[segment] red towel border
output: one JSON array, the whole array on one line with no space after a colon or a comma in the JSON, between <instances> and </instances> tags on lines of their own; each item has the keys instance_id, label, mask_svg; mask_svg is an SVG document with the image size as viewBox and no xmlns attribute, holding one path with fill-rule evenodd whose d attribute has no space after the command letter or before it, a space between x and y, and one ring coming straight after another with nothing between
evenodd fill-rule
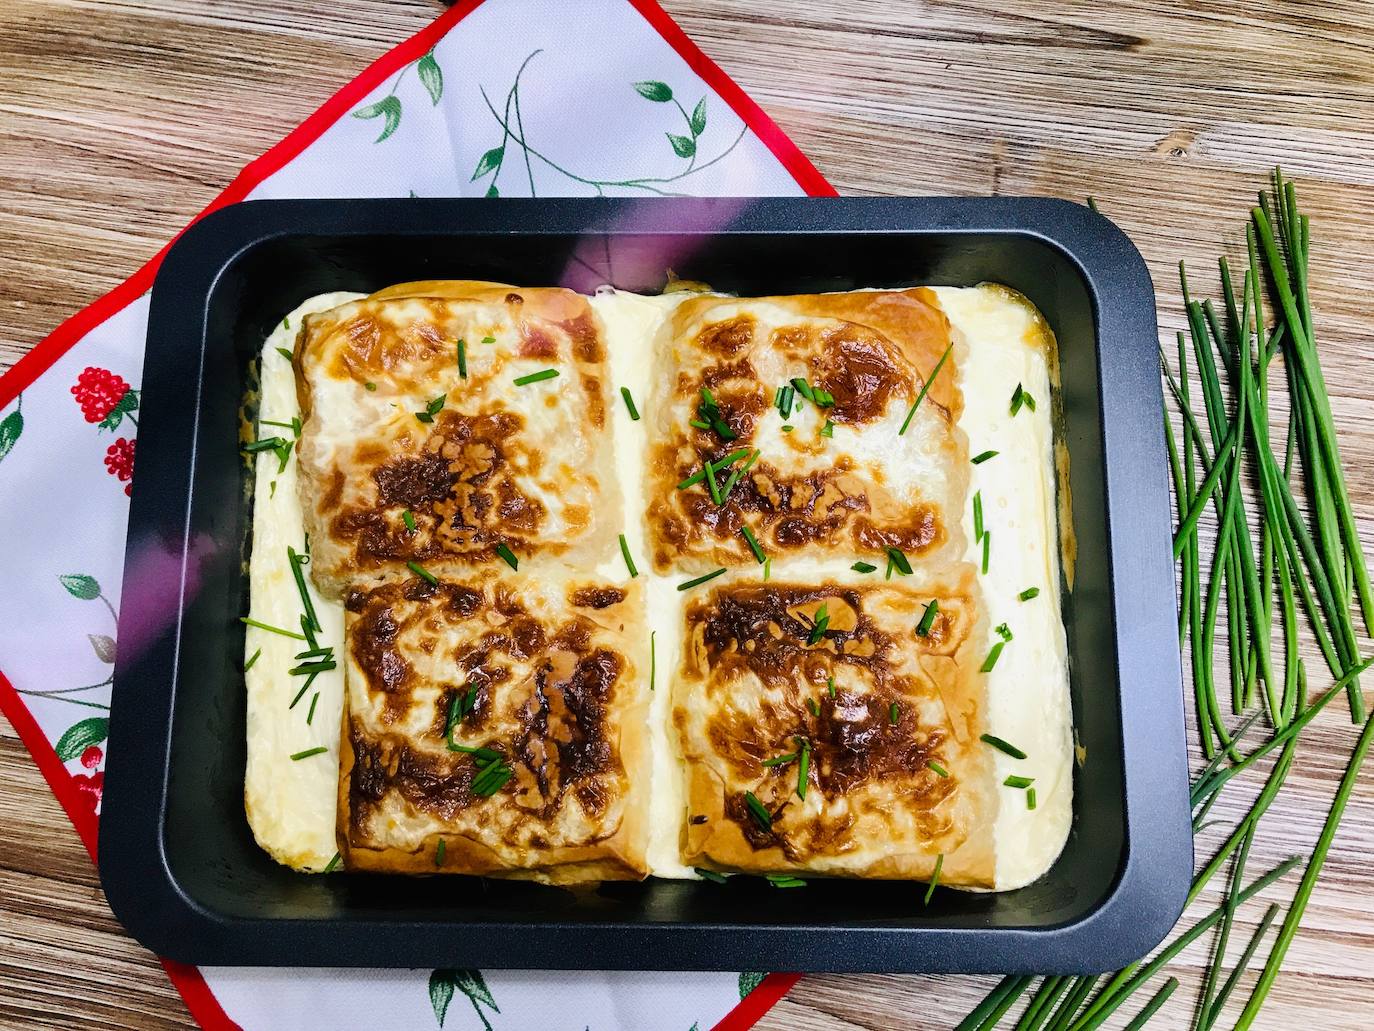
<instances>
[{"instance_id":1,"label":"red towel border","mask_svg":"<svg viewBox=\"0 0 1374 1031\"><path fill-rule=\"evenodd\" d=\"M259 184L294 159L387 78L431 49L448 31L485 1L462 0L420 31L390 50L337 92L286 137L248 165L188 226L216 209L244 199ZM683 32L656 0L626 0L706 83L732 108L810 196L834 196L837 192L771 118ZM121 285L69 318L18 361L0 380L0 407L6 406L86 335L148 291L171 241ZM8 679L0 671L0 709L10 721L78 833L93 861L97 859L97 819L75 788L74 781ZM241 1031L228 1017L196 967L160 960L194 1018L206 1031ZM748 1031L800 979L798 974L772 973L711 1031Z\"/></svg>"}]
</instances>

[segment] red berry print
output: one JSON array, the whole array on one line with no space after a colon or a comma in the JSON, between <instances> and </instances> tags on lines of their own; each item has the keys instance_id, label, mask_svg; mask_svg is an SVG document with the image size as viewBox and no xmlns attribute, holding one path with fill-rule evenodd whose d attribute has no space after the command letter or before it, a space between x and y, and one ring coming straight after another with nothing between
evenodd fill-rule
<instances>
[{"instance_id":1,"label":"red berry print","mask_svg":"<svg viewBox=\"0 0 1374 1031\"><path fill-rule=\"evenodd\" d=\"M80 375L76 385L71 389L87 422L96 423L105 421L129 392L130 386L123 378L107 370L88 366Z\"/></svg>"},{"instance_id":2,"label":"red berry print","mask_svg":"<svg viewBox=\"0 0 1374 1031\"><path fill-rule=\"evenodd\" d=\"M101 771L90 774L76 774L73 778L76 789L93 813L98 812L103 792L103 783L104 775Z\"/></svg>"},{"instance_id":3,"label":"red berry print","mask_svg":"<svg viewBox=\"0 0 1374 1031\"><path fill-rule=\"evenodd\" d=\"M126 483L125 491L126 495L131 494L131 486L128 482L132 478L136 439L128 439L120 437L107 450L104 462L109 473L115 476L122 482Z\"/></svg>"},{"instance_id":4,"label":"red berry print","mask_svg":"<svg viewBox=\"0 0 1374 1031\"><path fill-rule=\"evenodd\" d=\"M81 765L87 769L95 769L100 763L103 757L103 752L100 747L93 745L85 749L80 758Z\"/></svg>"}]
</instances>

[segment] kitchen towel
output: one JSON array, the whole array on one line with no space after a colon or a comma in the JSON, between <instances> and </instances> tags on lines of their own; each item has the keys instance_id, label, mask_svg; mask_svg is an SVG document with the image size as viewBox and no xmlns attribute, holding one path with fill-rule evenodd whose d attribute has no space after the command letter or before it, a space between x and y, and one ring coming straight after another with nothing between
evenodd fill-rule
<instances>
[{"instance_id":1,"label":"kitchen towel","mask_svg":"<svg viewBox=\"0 0 1374 1031\"><path fill-rule=\"evenodd\" d=\"M208 209L251 198L488 196L817 195L835 192L765 114L687 38L653 0L466 0L376 61L274 148L246 167ZM94 858L130 483L136 458L147 299L160 254L128 281L57 328L0 381L0 538L7 543L0 606L0 702ZM751 1026L796 980L791 974L197 968L163 962L196 1019L206 1028L435 1028L516 1031L537 1028L601 1031L735 1031ZM50 533L55 511L71 531Z\"/></svg>"}]
</instances>

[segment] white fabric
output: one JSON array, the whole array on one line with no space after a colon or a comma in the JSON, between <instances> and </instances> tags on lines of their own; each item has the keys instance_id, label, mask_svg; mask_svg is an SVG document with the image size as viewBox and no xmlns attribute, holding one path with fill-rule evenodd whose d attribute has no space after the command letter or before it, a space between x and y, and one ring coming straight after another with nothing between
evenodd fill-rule
<instances>
[{"instance_id":1,"label":"white fabric","mask_svg":"<svg viewBox=\"0 0 1374 1031\"><path fill-rule=\"evenodd\" d=\"M433 66L412 64L391 77L294 160L252 191L253 198L483 196L493 181L491 173L472 179L484 155L502 143L504 131L481 94L501 113L521 65L517 131L538 154L526 159L518 142L508 139L496 188L505 196L537 195L798 195L803 191L777 159L626 0L489 0L450 30L432 52L443 83L436 102ZM0 571L0 665L52 743L95 741L63 760L80 783L91 784L103 761L100 722L109 700L109 666L101 638L114 638L127 514L124 484L106 469L106 451L118 438L135 439L137 412L110 431L86 421L71 390L85 368L105 370L138 388L147 316L146 295L90 332L1 413L6 418L22 407L23 429L7 451L0 421ZM706 1031L740 1001L739 974L485 972L485 985L500 1012L457 989L443 1015L446 1028ZM313 1027L386 1029L439 1027L428 971L213 968L202 973L228 1015L246 1029ZM353 117L391 96L400 102L400 120L384 140L387 116ZM679 156L668 133L692 143L692 115L704 97L705 124L695 138L696 155ZM666 83L676 102L664 100L657 88L636 83ZM32 691L71 692L41 698Z\"/></svg>"}]
</instances>

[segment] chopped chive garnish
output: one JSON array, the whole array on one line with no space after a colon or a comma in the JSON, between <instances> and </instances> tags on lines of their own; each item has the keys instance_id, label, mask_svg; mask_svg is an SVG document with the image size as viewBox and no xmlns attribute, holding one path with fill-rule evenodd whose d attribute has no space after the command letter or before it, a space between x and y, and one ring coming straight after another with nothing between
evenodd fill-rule
<instances>
[{"instance_id":1,"label":"chopped chive garnish","mask_svg":"<svg viewBox=\"0 0 1374 1031\"><path fill-rule=\"evenodd\" d=\"M332 649L322 649L318 643L316 638L314 629L305 613L300 613L299 620L302 632L305 636L309 649L309 654L313 655L317 652L332 652ZM298 654L296 658L302 658L303 654Z\"/></svg>"},{"instance_id":2,"label":"chopped chive garnish","mask_svg":"<svg viewBox=\"0 0 1374 1031\"><path fill-rule=\"evenodd\" d=\"M830 697L835 698L837 694L834 675L827 677L827 689Z\"/></svg>"},{"instance_id":3,"label":"chopped chive garnish","mask_svg":"<svg viewBox=\"0 0 1374 1031\"><path fill-rule=\"evenodd\" d=\"M807 698L807 706L812 715L818 718L820 714L818 702L813 698Z\"/></svg>"},{"instance_id":4,"label":"chopped chive garnish","mask_svg":"<svg viewBox=\"0 0 1374 1031\"><path fill-rule=\"evenodd\" d=\"M720 438L726 441L736 439L737 435L722 418L719 406L712 392L703 386L701 390L702 400L695 411L698 417L708 423L708 428L713 430Z\"/></svg>"},{"instance_id":5,"label":"chopped chive garnish","mask_svg":"<svg viewBox=\"0 0 1374 1031\"><path fill-rule=\"evenodd\" d=\"M290 757L292 761L297 761L320 754L326 753L329 750L324 746L316 746L316 747L292 754Z\"/></svg>"},{"instance_id":6,"label":"chopped chive garnish","mask_svg":"<svg viewBox=\"0 0 1374 1031\"><path fill-rule=\"evenodd\" d=\"M810 755L810 742L802 741L798 771L798 781L796 791L798 798L804 800L809 779Z\"/></svg>"},{"instance_id":7,"label":"chopped chive garnish","mask_svg":"<svg viewBox=\"0 0 1374 1031\"><path fill-rule=\"evenodd\" d=\"M1034 781L1034 778L1017 775L1009 775L1003 782L1003 786L1019 789L1029 788Z\"/></svg>"},{"instance_id":8,"label":"chopped chive garnish","mask_svg":"<svg viewBox=\"0 0 1374 1031\"><path fill-rule=\"evenodd\" d=\"M990 549L991 531L985 531L982 540L981 573L986 576L989 570L990 556Z\"/></svg>"},{"instance_id":9,"label":"chopped chive garnish","mask_svg":"<svg viewBox=\"0 0 1374 1031\"><path fill-rule=\"evenodd\" d=\"M441 837L436 847L434 859L434 864L436 868L442 867L444 863L446 848L446 840Z\"/></svg>"},{"instance_id":10,"label":"chopped chive garnish","mask_svg":"<svg viewBox=\"0 0 1374 1031\"><path fill-rule=\"evenodd\" d=\"M626 387L621 387L620 391L632 421L640 421L640 416L633 399L630 390Z\"/></svg>"},{"instance_id":11,"label":"chopped chive garnish","mask_svg":"<svg viewBox=\"0 0 1374 1031\"><path fill-rule=\"evenodd\" d=\"M797 760L800 754L795 752L770 758L762 761L761 765L768 767L780 766Z\"/></svg>"},{"instance_id":12,"label":"chopped chive garnish","mask_svg":"<svg viewBox=\"0 0 1374 1031\"><path fill-rule=\"evenodd\" d=\"M308 623L317 632L322 630L311 598L306 585L302 568L309 558L299 554L292 547L288 546L288 559Z\"/></svg>"},{"instance_id":13,"label":"chopped chive garnish","mask_svg":"<svg viewBox=\"0 0 1374 1031\"><path fill-rule=\"evenodd\" d=\"M888 547L887 552L890 561L901 575L911 575L913 571L909 561L902 551L895 547Z\"/></svg>"},{"instance_id":14,"label":"chopped chive garnish","mask_svg":"<svg viewBox=\"0 0 1374 1031\"><path fill-rule=\"evenodd\" d=\"M298 660L322 658L333 658L333 647L321 647L317 646L295 654L294 658Z\"/></svg>"},{"instance_id":15,"label":"chopped chive garnish","mask_svg":"<svg viewBox=\"0 0 1374 1031\"><path fill-rule=\"evenodd\" d=\"M740 448L717 461L711 463L713 469L718 472L732 465L751 453L749 448ZM677 484L677 489L682 490L701 482L705 479L705 473L704 469L692 475Z\"/></svg>"},{"instance_id":16,"label":"chopped chive garnish","mask_svg":"<svg viewBox=\"0 0 1374 1031\"><path fill-rule=\"evenodd\" d=\"M243 671L246 673L257 661L261 654L261 648L258 648L243 666Z\"/></svg>"},{"instance_id":17,"label":"chopped chive garnish","mask_svg":"<svg viewBox=\"0 0 1374 1031\"><path fill-rule=\"evenodd\" d=\"M938 854L933 872L923 899L923 905L928 906L935 890L938 884L943 863L944 855Z\"/></svg>"},{"instance_id":18,"label":"chopped chive garnish","mask_svg":"<svg viewBox=\"0 0 1374 1031\"><path fill-rule=\"evenodd\" d=\"M741 524L741 533L745 538L758 563L761 564L765 562L767 557L760 546L753 532L747 524Z\"/></svg>"},{"instance_id":19,"label":"chopped chive garnish","mask_svg":"<svg viewBox=\"0 0 1374 1031\"><path fill-rule=\"evenodd\" d=\"M560 375L559 370L551 368L532 373L513 379L513 384L517 386L522 386L553 379Z\"/></svg>"},{"instance_id":20,"label":"chopped chive garnish","mask_svg":"<svg viewBox=\"0 0 1374 1031\"><path fill-rule=\"evenodd\" d=\"M757 460L761 452L756 448L749 456L745 463L733 471L726 481L721 490L722 504L728 499L730 493L739 480L752 466ZM718 470L724 466L714 466Z\"/></svg>"},{"instance_id":21,"label":"chopped chive garnish","mask_svg":"<svg viewBox=\"0 0 1374 1031\"><path fill-rule=\"evenodd\" d=\"M485 344L495 343L495 337L488 335L483 338L481 342Z\"/></svg>"},{"instance_id":22,"label":"chopped chive garnish","mask_svg":"<svg viewBox=\"0 0 1374 1031\"><path fill-rule=\"evenodd\" d=\"M303 663L292 668L288 671L290 675L304 675L329 671L337 668L337 662L331 659L314 662Z\"/></svg>"},{"instance_id":23,"label":"chopped chive garnish","mask_svg":"<svg viewBox=\"0 0 1374 1031\"><path fill-rule=\"evenodd\" d=\"M289 349L282 347L276 347L277 352L289 362L294 362L294 357L293 352Z\"/></svg>"},{"instance_id":24,"label":"chopped chive garnish","mask_svg":"<svg viewBox=\"0 0 1374 1031\"><path fill-rule=\"evenodd\" d=\"M952 341L939 359L932 371L931 375L927 378L908 412L900 429L898 435L904 435L917 409L929 390L936 377L945 363L953 347Z\"/></svg>"},{"instance_id":25,"label":"chopped chive garnish","mask_svg":"<svg viewBox=\"0 0 1374 1031\"><path fill-rule=\"evenodd\" d=\"M299 416L293 416L291 420L291 427L294 435L297 439L300 437L303 424Z\"/></svg>"},{"instance_id":26,"label":"chopped chive garnish","mask_svg":"<svg viewBox=\"0 0 1374 1031\"><path fill-rule=\"evenodd\" d=\"M713 501L717 506L721 505L723 501L719 486L716 481L715 476L715 469L712 463L708 460L704 464L703 468L705 481L707 485L709 493Z\"/></svg>"},{"instance_id":27,"label":"chopped chive garnish","mask_svg":"<svg viewBox=\"0 0 1374 1031\"><path fill-rule=\"evenodd\" d=\"M889 724L895 726L899 723L900 715L900 704L895 701L891 703L889 710Z\"/></svg>"},{"instance_id":28,"label":"chopped chive garnish","mask_svg":"<svg viewBox=\"0 0 1374 1031\"><path fill-rule=\"evenodd\" d=\"M498 758L487 762L473 779L470 785L470 789L475 796L482 797L490 797L497 793L513 776L514 770L507 764Z\"/></svg>"},{"instance_id":29,"label":"chopped chive garnish","mask_svg":"<svg viewBox=\"0 0 1374 1031\"><path fill-rule=\"evenodd\" d=\"M471 755L478 760L485 763L497 761L503 758L501 753L490 748L469 746L450 741L447 748L451 751Z\"/></svg>"},{"instance_id":30,"label":"chopped chive garnish","mask_svg":"<svg viewBox=\"0 0 1374 1031\"><path fill-rule=\"evenodd\" d=\"M857 561L851 565L851 569L856 572L863 574L871 573L876 571L877 566L865 561Z\"/></svg>"},{"instance_id":31,"label":"chopped chive garnish","mask_svg":"<svg viewBox=\"0 0 1374 1031\"><path fill-rule=\"evenodd\" d=\"M283 317L282 324L282 328L288 330L290 329L289 317Z\"/></svg>"},{"instance_id":32,"label":"chopped chive garnish","mask_svg":"<svg viewBox=\"0 0 1374 1031\"><path fill-rule=\"evenodd\" d=\"M457 358L457 362L460 378L467 378L466 344L464 338L459 338L456 346Z\"/></svg>"},{"instance_id":33,"label":"chopped chive garnish","mask_svg":"<svg viewBox=\"0 0 1374 1031\"><path fill-rule=\"evenodd\" d=\"M726 568L722 567L704 575L682 583L677 586L677 591L685 591L700 585L718 577L727 572Z\"/></svg>"},{"instance_id":34,"label":"chopped chive garnish","mask_svg":"<svg viewBox=\"0 0 1374 1031\"><path fill-rule=\"evenodd\" d=\"M773 887L783 889L796 888L805 887L807 882L803 879L792 875L780 874L767 874L766 878Z\"/></svg>"},{"instance_id":35,"label":"chopped chive garnish","mask_svg":"<svg viewBox=\"0 0 1374 1031\"><path fill-rule=\"evenodd\" d=\"M1031 787L1026 790L1026 801L1027 809L1034 811L1037 807L1036 789Z\"/></svg>"},{"instance_id":36,"label":"chopped chive garnish","mask_svg":"<svg viewBox=\"0 0 1374 1031\"><path fill-rule=\"evenodd\" d=\"M370 381L364 383L364 389L370 392L375 392L377 389L377 383Z\"/></svg>"},{"instance_id":37,"label":"chopped chive garnish","mask_svg":"<svg viewBox=\"0 0 1374 1031\"><path fill-rule=\"evenodd\" d=\"M689 420L689 424L695 428L703 430L710 430L710 425L703 421L695 419Z\"/></svg>"},{"instance_id":38,"label":"chopped chive garnish","mask_svg":"<svg viewBox=\"0 0 1374 1031\"><path fill-rule=\"evenodd\" d=\"M938 599L933 599L926 606L922 616L916 627L916 634L923 637L928 636L939 610Z\"/></svg>"},{"instance_id":39,"label":"chopped chive garnish","mask_svg":"<svg viewBox=\"0 0 1374 1031\"><path fill-rule=\"evenodd\" d=\"M804 378L796 377L790 380L791 386L808 401L815 402L815 396L810 386Z\"/></svg>"},{"instance_id":40,"label":"chopped chive garnish","mask_svg":"<svg viewBox=\"0 0 1374 1031\"><path fill-rule=\"evenodd\" d=\"M759 799L751 792L746 791L743 796L749 812L763 830L770 831L772 826L772 815Z\"/></svg>"},{"instance_id":41,"label":"chopped chive garnish","mask_svg":"<svg viewBox=\"0 0 1374 1031\"><path fill-rule=\"evenodd\" d=\"M417 525L412 512L408 508L402 512L402 520L408 532L415 533L417 529Z\"/></svg>"},{"instance_id":42,"label":"chopped chive garnish","mask_svg":"<svg viewBox=\"0 0 1374 1031\"><path fill-rule=\"evenodd\" d=\"M327 874L332 872L337 869L341 862L341 857L340 853L336 852L322 872Z\"/></svg>"},{"instance_id":43,"label":"chopped chive garnish","mask_svg":"<svg viewBox=\"0 0 1374 1031\"><path fill-rule=\"evenodd\" d=\"M946 778L950 775L947 769L941 764L934 760L928 760L927 766L940 777Z\"/></svg>"},{"instance_id":44,"label":"chopped chive garnish","mask_svg":"<svg viewBox=\"0 0 1374 1031\"><path fill-rule=\"evenodd\" d=\"M519 565L519 559L506 544L502 543L497 545L495 550L498 556L510 566L513 570L517 570Z\"/></svg>"},{"instance_id":45,"label":"chopped chive garnish","mask_svg":"<svg viewBox=\"0 0 1374 1031\"><path fill-rule=\"evenodd\" d=\"M1034 599L1039 595L1040 591L1038 587L1031 587L1019 593L1018 598L1022 601L1026 601Z\"/></svg>"},{"instance_id":46,"label":"chopped chive garnish","mask_svg":"<svg viewBox=\"0 0 1374 1031\"><path fill-rule=\"evenodd\" d=\"M779 405L783 395L783 388L780 387L775 388L775 393L772 404L776 409Z\"/></svg>"},{"instance_id":47,"label":"chopped chive garnish","mask_svg":"<svg viewBox=\"0 0 1374 1031\"><path fill-rule=\"evenodd\" d=\"M418 563L414 561L407 561L407 567L414 573L432 585L438 585L439 579Z\"/></svg>"},{"instance_id":48,"label":"chopped chive garnish","mask_svg":"<svg viewBox=\"0 0 1374 1031\"><path fill-rule=\"evenodd\" d=\"M285 422L274 420L260 419L258 424L290 429L295 430L295 425L291 422ZM294 421L298 423L298 419Z\"/></svg>"},{"instance_id":49,"label":"chopped chive garnish","mask_svg":"<svg viewBox=\"0 0 1374 1031\"><path fill-rule=\"evenodd\" d=\"M978 465L996 456L1000 453L995 450L988 450L979 454L971 459L971 464Z\"/></svg>"},{"instance_id":50,"label":"chopped chive garnish","mask_svg":"<svg viewBox=\"0 0 1374 1031\"><path fill-rule=\"evenodd\" d=\"M309 689L314 680L318 676L318 672L312 672L307 678L291 701L288 706L289 711L294 709L301 699Z\"/></svg>"},{"instance_id":51,"label":"chopped chive garnish","mask_svg":"<svg viewBox=\"0 0 1374 1031\"><path fill-rule=\"evenodd\" d=\"M827 603L822 602L816 613L807 641L808 646L815 646L822 640L828 628L830 619L829 617Z\"/></svg>"},{"instance_id":52,"label":"chopped chive garnish","mask_svg":"<svg viewBox=\"0 0 1374 1031\"><path fill-rule=\"evenodd\" d=\"M795 427L789 424L786 424L781 427L781 432L786 433L790 433L794 431Z\"/></svg>"},{"instance_id":53,"label":"chopped chive garnish","mask_svg":"<svg viewBox=\"0 0 1374 1031\"><path fill-rule=\"evenodd\" d=\"M639 575L632 557L628 543L625 534L621 533L619 536L620 549L625 563L631 578L635 578Z\"/></svg>"},{"instance_id":54,"label":"chopped chive garnish","mask_svg":"<svg viewBox=\"0 0 1374 1031\"><path fill-rule=\"evenodd\" d=\"M313 718L319 698L319 694L317 691L313 696L310 705L306 721L307 725L311 725L313 721Z\"/></svg>"},{"instance_id":55,"label":"chopped chive garnish","mask_svg":"<svg viewBox=\"0 0 1374 1031\"><path fill-rule=\"evenodd\" d=\"M274 498L278 480L274 479L270 481L269 490L269 498Z\"/></svg>"},{"instance_id":56,"label":"chopped chive garnish","mask_svg":"<svg viewBox=\"0 0 1374 1031\"><path fill-rule=\"evenodd\" d=\"M1036 404L1032 395L1024 390L1019 382L1010 401L1010 415L1015 416L1023 406L1032 412L1036 411Z\"/></svg>"},{"instance_id":57,"label":"chopped chive garnish","mask_svg":"<svg viewBox=\"0 0 1374 1031\"><path fill-rule=\"evenodd\" d=\"M703 879L713 883L722 884L727 883L727 877L719 872L703 868L693 868L694 872Z\"/></svg>"},{"instance_id":58,"label":"chopped chive garnish","mask_svg":"<svg viewBox=\"0 0 1374 1031\"><path fill-rule=\"evenodd\" d=\"M987 656L980 668L980 672L987 673L992 671L996 664L1005 645L1004 641L1000 640L994 643Z\"/></svg>"},{"instance_id":59,"label":"chopped chive garnish","mask_svg":"<svg viewBox=\"0 0 1374 1031\"><path fill-rule=\"evenodd\" d=\"M984 534L984 517L981 491L976 491L973 500L973 512L975 541L980 541Z\"/></svg>"},{"instance_id":60,"label":"chopped chive garnish","mask_svg":"<svg viewBox=\"0 0 1374 1031\"><path fill-rule=\"evenodd\" d=\"M818 433L820 437L833 438L834 423L830 420L828 418Z\"/></svg>"},{"instance_id":61,"label":"chopped chive garnish","mask_svg":"<svg viewBox=\"0 0 1374 1031\"><path fill-rule=\"evenodd\" d=\"M446 394L442 394L428 402L424 411L415 413L417 420L423 423L432 423L435 417L444 407L446 403Z\"/></svg>"},{"instance_id":62,"label":"chopped chive garnish","mask_svg":"<svg viewBox=\"0 0 1374 1031\"><path fill-rule=\"evenodd\" d=\"M473 692L460 692L452 698L447 713L444 738L449 750L458 751L459 749L452 737L454 727L460 722L464 712L466 696Z\"/></svg>"},{"instance_id":63,"label":"chopped chive garnish","mask_svg":"<svg viewBox=\"0 0 1374 1031\"><path fill-rule=\"evenodd\" d=\"M241 617L240 621L250 626L297 640L306 641L307 639L305 635L274 626L246 617Z\"/></svg>"},{"instance_id":64,"label":"chopped chive garnish","mask_svg":"<svg viewBox=\"0 0 1374 1031\"><path fill-rule=\"evenodd\" d=\"M1027 759L1027 754L1018 748L1003 739L987 733L980 735L980 740L994 748L1014 758L1022 760Z\"/></svg>"},{"instance_id":65,"label":"chopped chive garnish","mask_svg":"<svg viewBox=\"0 0 1374 1031\"><path fill-rule=\"evenodd\" d=\"M656 631L651 631L650 650L650 687L651 691L655 690L656 670Z\"/></svg>"},{"instance_id":66,"label":"chopped chive garnish","mask_svg":"<svg viewBox=\"0 0 1374 1031\"><path fill-rule=\"evenodd\" d=\"M290 444L285 438L278 436L256 439L242 446L241 450L247 453L255 453L267 450L275 450Z\"/></svg>"},{"instance_id":67,"label":"chopped chive garnish","mask_svg":"<svg viewBox=\"0 0 1374 1031\"><path fill-rule=\"evenodd\" d=\"M995 627L995 631L1004 641L1009 642L1013 640L1013 635L1007 623L1003 622Z\"/></svg>"},{"instance_id":68,"label":"chopped chive garnish","mask_svg":"<svg viewBox=\"0 0 1374 1031\"><path fill-rule=\"evenodd\" d=\"M831 393L818 387L813 387L814 402L821 407L833 407L834 403L834 398Z\"/></svg>"},{"instance_id":69,"label":"chopped chive garnish","mask_svg":"<svg viewBox=\"0 0 1374 1031\"><path fill-rule=\"evenodd\" d=\"M763 562L763 575L762 579L766 582L770 579L771 571L771 555Z\"/></svg>"}]
</instances>

